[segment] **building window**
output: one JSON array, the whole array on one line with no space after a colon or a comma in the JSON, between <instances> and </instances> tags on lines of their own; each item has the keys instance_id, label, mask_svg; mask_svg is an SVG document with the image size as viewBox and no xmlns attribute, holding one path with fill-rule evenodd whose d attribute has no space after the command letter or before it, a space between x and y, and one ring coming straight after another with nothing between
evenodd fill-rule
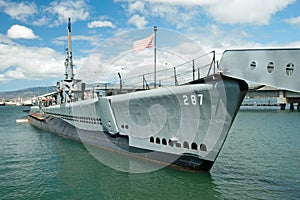
<instances>
[{"instance_id":1,"label":"building window","mask_svg":"<svg viewBox=\"0 0 300 200\"><path fill-rule=\"evenodd\" d=\"M270 74L271 73L274 71L274 63L273 62L269 62L269 64L267 66L267 70Z\"/></svg>"},{"instance_id":2,"label":"building window","mask_svg":"<svg viewBox=\"0 0 300 200\"><path fill-rule=\"evenodd\" d=\"M286 67L286 73L289 77L290 76L293 74L294 70L294 64L292 63L288 63Z\"/></svg>"},{"instance_id":3,"label":"building window","mask_svg":"<svg viewBox=\"0 0 300 200\"><path fill-rule=\"evenodd\" d=\"M167 145L167 141L164 137L162 140L162 144L165 145Z\"/></svg>"}]
</instances>

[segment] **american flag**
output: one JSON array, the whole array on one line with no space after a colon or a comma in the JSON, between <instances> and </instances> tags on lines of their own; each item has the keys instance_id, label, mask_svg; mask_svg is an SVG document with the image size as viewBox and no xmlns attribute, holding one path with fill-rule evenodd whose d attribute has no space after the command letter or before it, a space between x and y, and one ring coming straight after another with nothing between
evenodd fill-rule
<instances>
[{"instance_id":1,"label":"american flag","mask_svg":"<svg viewBox=\"0 0 300 200\"><path fill-rule=\"evenodd\" d=\"M133 46L133 50L136 52L142 51L143 49L148 48L152 48L154 45L154 33L149 36L145 38L140 40L134 41Z\"/></svg>"}]
</instances>

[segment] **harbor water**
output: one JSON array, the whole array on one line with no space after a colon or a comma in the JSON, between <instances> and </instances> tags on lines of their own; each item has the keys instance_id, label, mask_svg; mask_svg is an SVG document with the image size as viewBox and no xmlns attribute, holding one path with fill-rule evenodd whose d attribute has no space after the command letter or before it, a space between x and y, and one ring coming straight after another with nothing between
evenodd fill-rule
<instances>
[{"instance_id":1,"label":"harbor water","mask_svg":"<svg viewBox=\"0 0 300 200\"><path fill-rule=\"evenodd\" d=\"M26 123L22 124L16 124L16 119L25 118L27 113L23 112L24 107L0 107L1 126L0 131L0 199L300 199L300 111L282 111L278 108L266 109L243 108L239 112L222 150L215 164L210 172L189 172L168 167L153 172L142 174L134 174L117 171L106 166L93 157L82 144L68 140L35 128Z\"/></svg>"}]
</instances>

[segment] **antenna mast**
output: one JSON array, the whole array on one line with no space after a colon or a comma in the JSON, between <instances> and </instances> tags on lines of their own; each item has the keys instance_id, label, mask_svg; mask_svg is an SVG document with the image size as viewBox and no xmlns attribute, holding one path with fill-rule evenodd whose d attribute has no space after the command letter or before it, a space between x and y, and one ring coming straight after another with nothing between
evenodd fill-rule
<instances>
[{"instance_id":1,"label":"antenna mast","mask_svg":"<svg viewBox=\"0 0 300 200\"><path fill-rule=\"evenodd\" d=\"M65 63L65 81L68 82L72 82L74 78L73 67L72 55L71 42L71 20L69 16L68 21L68 45L66 58Z\"/></svg>"}]
</instances>

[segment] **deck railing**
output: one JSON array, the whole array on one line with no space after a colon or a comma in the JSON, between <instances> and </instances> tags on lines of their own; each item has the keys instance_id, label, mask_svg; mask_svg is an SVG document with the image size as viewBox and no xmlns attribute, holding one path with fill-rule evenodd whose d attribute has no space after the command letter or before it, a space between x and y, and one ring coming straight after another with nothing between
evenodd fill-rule
<instances>
[{"instance_id":1,"label":"deck railing","mask_svg":"<svg viewBox=\"0 0 300 200\"><path fill-rule=\"evenodd\" d=\"M217 65L215 51L204 54L196 58L192 59L182 63L175 66L163 66L162 69L156 71L157 81L156 85L160 87L161 86L169 86L174 85L176 86L187 83L191 81L197 80L216 73ZM150 89L154 86L153 78L154 72L149 72L128 77L120 78L120 85L121 83L123 88L137 87L141 88L145 90Z\"/></svg>"}]
</instances>

